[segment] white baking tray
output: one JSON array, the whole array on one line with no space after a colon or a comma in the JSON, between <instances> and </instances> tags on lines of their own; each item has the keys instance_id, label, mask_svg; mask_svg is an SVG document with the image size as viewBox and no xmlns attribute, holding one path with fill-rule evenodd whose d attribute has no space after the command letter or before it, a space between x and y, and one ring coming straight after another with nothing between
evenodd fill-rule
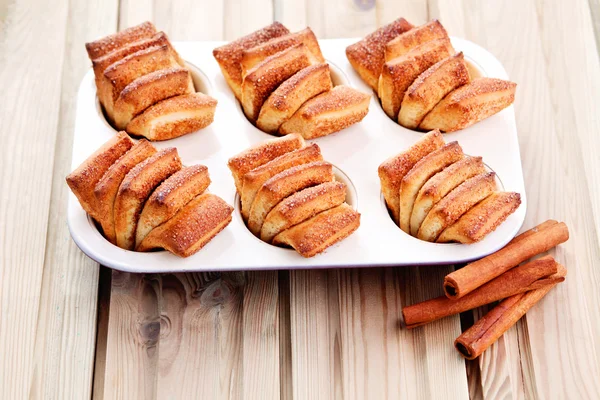
<instances>
[{"instance_id":1,"label":"white baking tray","mask_svg":"<svg viewBox=\"0 0 600 400\"><path fill-rule=\"evenodd\" d=\"M195 255L187 258L180 258L165 251L141 253L120 249L104 239L71 193L69 200L68 223L73 239L84 253L103 265L123 271L137 272L213 271L420 265L459 263L479 258L498 250L514 237L522 225L526 211L526 200L513 106L471 127L445 136L446 142L457 140L466 154L482 156L488 167L496 172L505 190L521 193L522 205L497 230L478 243L470 245L429 243L412 237L400 230L390 218L381 195L377 168L385 159L405 149L423 134L403 128L385 115L375 95L371 101L369 113L362 122L335 134L314 140L321 148L324 158L338 168L338 176L349 184L349 200L361 214L361 225L354 234L313 258L305 259L293 250L276 247L263 242L248 231L241 218L233 179L227 167L227 159L254 144L273 138L249 123L221 74L211 50L223 42L183 42L173 44L192 68L197 89L219 99L214 123L205 129L177 139L154 143L157 148L176 147L185 165L200 163L208 167L212 182L209 190L236 207L231 224ZM73 170L116 132L105 121L97 100L92 70L85 75L79 88L72 164ZM323 54L331 66L334 83L348 84L364 92L373 93L353 70L345 57L345 47L358 39L332 39L320 41ZM487 76L508 79L506 72L497 59L483 48L465 40L453 38L452 42L457 51L463 51L467 60L474 64Z\"/></svg>"}]
</instances>

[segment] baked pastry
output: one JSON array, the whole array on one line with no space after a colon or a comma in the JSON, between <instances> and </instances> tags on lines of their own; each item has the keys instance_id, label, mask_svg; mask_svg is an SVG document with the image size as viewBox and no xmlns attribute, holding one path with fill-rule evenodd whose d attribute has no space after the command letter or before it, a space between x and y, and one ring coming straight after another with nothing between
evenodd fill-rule
<instances>
[{"instance_id":1,"label":"baked pastry","mask_svg":"<svg viewBox=\"0 0 600 400\"><path fill-rule=\"evenodd\" d=\"M136 251L148 251L159 248L163 248L180 257L187 257L196 253L229 224L232 219L233 208L216 195L207 193L196 197L186 205L170 219L152 230L137 247Z\"/></svg>"},{"instance_id":2,"label":"baked pastry","mask_svg":"<svg viewBox=\"0 0 600 400\"><path fill-rule=\"evenodd\" d=\"M438 39L449 38L445 29L439 21L434 19L428 23L414 28L399 35L385 44L385 61L389 61L395 58L403 55L415 48L425 43Z\"/></svg>"},{"instance_id":3,"label":"baked pastry","mask_svg":"<svg viewBox=\"0 0 600 400\"><path fill-rule=\"evenodd\" d=\"M66 177L66 181L72 191L78 199L83 209L93 218L99 220L98 206L96 197L94 193L94 188L111 166L132 147L134 143L125 132L119 132L91 155L78 167Z\"/></svg>"},{"instance_id":4,"label":"baked pastry","mask_svg":"<svg viewBox=\"0 0 600 400\"><path fill-rule=\"evenodd\" d=\"M393 119L396 119L399 110L406 91L419 75L438 62L454 54L454 50L448 38L442 38L425 43L413 49L407 53L383 64L378 86L378 94L380 98L382 107L388 116Z\"/></svg>"},{"instance_id":5,"label":"baked pastry","mask_svg":"<svg viewBox=\"0 0 600 400\"><path fill-rule=\"evenodd\" d=\"M402 179L400 190L400 213L399 224L401 229L406 233L410 233L410 219L412 214L414 203L419 191L422 187L431 177L445 168L463 158L463 150L457 142L450 142L439 149L430 153L417 162L409 172Z\"/></svg>"},{"instance_id":6,"label":"baked pastry","mask_svg":"<svg viewBox=\"0 0 600 400\"><path fill-rule=\"evenodd\" d=\"M242 104L244 112L249 119L254 122L258 117L262 105L269 96L279 85L302 69L307 67L317 62L313 55L304 44L298 44L265 59L250 70L244 78L242 85Z\"/></svg>"},{"instance_id":7,"label":"baked pastry","mask_svg":"<svg viewBox=\"0 0 600 400\"><path fill-rule=\"evenodd\" d=\"M305 45L319 63L324 63L325 60L322 54L316 37L312 30L308 27L301 31L274 38L264 43L243 51L242 58L240 63L242 70L242 78L246 75L247 71L268 57L286 49L294 45L301 43Z\"/></svg>"},{"instance_id":8,"label":"baked pastry","mask_svg":"<svg viewBox=\"0 0 600 400\"><path fill-rule=\"evenodd\" d=\"M165 140L179 137L206 127L213 122L217 104L217 100L212 97L199 92L172 97L161 101L151 106L130 121L127 126L127 131L132 134L145 137L150 140L155 141Z\"/></svg>"},{"instance_id":9,"label":"baked pastry","mask_svg":"<svg viewBox=\"0 0 600 400\"><path fill-rule=\"evenodd\" d=\"M320 213L309 219L278 234L273 240L273 244L280 245L287 245L295 249L298 253L304 257L311 257L322 252L328 247L344 239L354 232L360 226L360 214L347 204L344 203L336 207Z\"/></svg>"},{"instance_id":10,"label":"baked pastry","mask_svg":"<svg viewBox=\"0 0 600 400\"><path fill-rule=\"evenodd\" d=\"M439 130L434 130L424 135L418 141L405 151L395 156L389 158L379 166L378 173L381 183L381 189L385 199L387 207L394 221L398 224L400 211L400 189L402 180L407 173L411 170L416 163L428 154L440 148L444 145L444 141Z\"/></svg>"},{"instance_id":11,"label":"baked pastry","mask_svg":"<svg viewBox=\"0 0 600 400\"><path fill-rule=\"evenodd\" d=\"M356 90L348 86L340 85L327 92L321 94L309 100L296 111L292 117L282 124L279 130L280 134L299 133L306 139L311 139L328 135L346 128L353 124L362 120L367 114L370 101L370 96L362 92Z\"/></svg>"},{"instance_id":12,"label":"baked pastry","mask_svg":"<svg viewBox=\"0 0 600 400\"><path fill-rule=\"evenodd\" d=\"M403 18L399 18L391 23L380 28L363 39L356 43L351 45L346 48L346 55L350 63L355 70L361 77L372 89L377 90L380 73L385 60L384 55L386 43L403 33L413 28L413 25Z\"/></svg>"},{"instance_id":13,"label":"baked pastry","mask_svg":"<svg viewBox=\"0 0 600 400\"><path fill-rule=\"evenodd\" d=\"M276 89L272 92L262 106L257 121L257 127L267 133L276 133L282 124L292 116L305 102L322 93L331 90L332 86L331 78L328 64L317 64L304 68L285 81Z\"/></svg>"},{"instance_id":14,"label":"baked pastry","mask_svg":"<svg viewBox=\"0 0 600 400\"><path fill-rule=\"evenodd\" d=\"M497 188L494 171L474 176L457 187L435 205L424 220L417 234L418 239L434 242L445 228L450 226L472 207L492 194Z\"/></svg>"},{"instance_id":15,"label":"baked pastry","mask_svg":"<svg viewBox=\"0 0 600 400\"><path fill-rule=\"evenodd\" d=\"M450 92L459 87L469 83L470 77L462 51L452 56L439 61L417 77L405 92L401 105L398 117L398 122L407 128L416 129L427 114Z\"/></svg>"},{"instance_id":16,"label":"baked pastry","mask_svg":"<svg viewBox=\"0 0 600 400\"><path fill-rule=\"evenodd\" d=\"M279 22L275 22L270 25L261 29L213 50L213 55L218 63L227 83L234 93L235 97L240 101L242 100L242 92L241 88L242 82L242 73L241 62L243 55L243 51L257 46L270 40L290 33L288 29Z\"/></svg>"},{"instance_id":17,"label":"baked pastry","mask_svg":"<svg viewBox=\"0 0 600 400\"><path fill-rule=\"evenodd\" d=\"M283 171L298 165L306 164L323 160L318 144L312 144L305 147L284 154L250 171L243 176L242 192L240 194L242 206L242 217L247 220L256 195L266 181Z\"/></svg>"},{"instance_id":18,"label":"baked pastry","mask_svg":"<svg viewBox=\"0 0 600 400\"><path fill-rule=\"evenodd\" d=\"M114 224L114 202L120 186L124 178L136 165L155 154L156 150L153 145L146 140L141 140L136 144L113 164L109 168L94 188L94 194L97 200L98 216L98 221L102 227L104 235L109 242L116 245L116 236Z\"/></svg>"},{"instance_id":19,"label":"baked pastry","mask_svg":"<svg viewBox=\"0 0 600 400\"><path fill-rule=\"evenodd\" d=\"M150 22L145 22L138 25L123 30L117 33L113 34L92 42L86 43L85 45L89 58L93 60L103 56L111 52L119 49L134 42L151 37L156 34L156 27Z\"/></svg>"},{"instance_id":20,"label":"baked pastry","mask_svg":"<svg viewBox=\"0 0 600 400\"><path fill-rule=\"evenodd\" d=\"M123 249L134 250L138 220L144 204L156 187L164 180L181 168L181 161L175 148L167 148L158 152L137 165L125 176L119 188L114 204L114 221L117 245Z\"/></svg>"},{"instance_id":21,"label":"baked pastry","mask_svg":"<svg viewBox=\"0 0 600 400\"><path fill-rule=\"evenodd\" d=\"M449 94L432 109L420 123L419 128L427 130L428 129L437 128L444 132L452 132L469 126L499 112L513 103L516 89L516 84L512 82L494 78L479 78L466 85L460 87Z\"/></svg>"},{"instance_id":22,"label":"baked pastry","mask_svg":"<svg viewBox=\"0 0 600 400\"><path fill-rule=\"evenodd\" d=\"M242 193L243 176L247 173L256 168L288 152L302 148L305 143L303 138L299 135L289 135L285 137L269 140L252 147L242 152L228 160L228 166L233 176L238 193Z\"/></svg>"},{"instance_id":23,"label":"baked pastry","mask_svg":"<svg viewBox=\"0 0 600 400\"><path fill-rule=\"evenodd\" d=\"M437 239L437 243L456 242L468 244L480 241L488 234L496 229L511 214L518 208L521 203L520 194L512 192L495 192L465 213L460 219L443 231Z\"/></svg>"},{"instance_id":24,"label":"baked pastry","mask_svg":"<svg viewBox=\"0 0 600 400\"><path fill-rule=\"evenodd\" d=\"M299 165L288 169L274 176L265 182L256 195L251 207L247 223L249 230L254 234L259 236L264 220L269 212L282 200L296 192L305 188L334 180L333 169L331 164L324 161L318 161L316 162Z\"/></svg>"},{"instance_id":25,"label":"baked pastry","mask_svg":"<svg viewBox=\"0 0 600 400\"><path fill-rule=\"evenodd\" d=\"M135 80L124 88L117 99L114 104L114 124L119 129L125 129L131 120L136 116L152 105L167 98L195 92L194 87L189 73L186 69L178 68L165 69L153 72L143 76Z\"/></svg>"},{"instance_id":26,"label":"baked pastry","mask_svg":"<svg viewBox=\"0 0 600 400\"><path fill-rule=\"evenodd\" d=\"M345 202L346 196L346 185L340 182L332 181L307 188L293 194L282 201L273 208L267 215L262 226L260 234L261 240L270 243L276 235L283 231L308 219L322 212L338 206Z\"/></svg>"},{"instance_id":27,"label":"baked pastry","mask_svg":"<svg viewBox=\"0 0 600 400\"><path fill-rule=\"evenodd\" d=\"M465 157L444 169L436 174L426 182L420 190L415 201L412 212L410 222L410 235L416 236L423 221L434 206L451 191L468 179L486 172L486 170L481 157L475 157L465 156Z\"/></svg>"}]
</instances>

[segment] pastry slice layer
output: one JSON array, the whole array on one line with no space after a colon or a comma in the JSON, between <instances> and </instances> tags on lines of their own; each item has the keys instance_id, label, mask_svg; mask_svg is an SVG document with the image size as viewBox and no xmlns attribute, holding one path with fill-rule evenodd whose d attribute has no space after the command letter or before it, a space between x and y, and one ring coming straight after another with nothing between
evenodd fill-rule
<instances>
[{"instance_id":1,"label":"pastry slice layer","mask_svg":"<svg viewBox=\"0 0 600 400\"><path fill-rule=\"evenodd\" d=\"M268 140L252 147L236 155L228 160L228 166L233 176L238 193L242 193L244 175L250 171L288 152L302 148L305 144L304 139L299 135L295 134L279 138Z\"/></svg>"},{"instance_id":2,"label":"pastry slice layer","mask_svg":"<svg viewBox=\"0 0 600 400\"><path fill-rule=\"evenodd\" d=\"M371 96L362 92L356 90L348 86L340 85L327 92L321 94L309 100L296 111L292 117L282 124L279 130L280 134L299 133L306 139L311 139L324 136L339 131L348 127L355 123L360 122L367 114Z\"/></svg>"},{"instance_id":3,"label":"pastry slice layer","mask_svg":"<svg viewBox=\"0 0 600 400\"><path fill-rule=\"evenodd\" d=\"M160 184L147 200L140 215L136 230L136 248L142 241L151 230L168 220L195 197L201 194L207 189L211 182L207 167L203 165L196 165L185 167L174 173Z\"/></svg>"},{"instance_id":4,"label":"pastry slice layer","mask_svg":"<svg viewBox=\"0 0 600 400\"><path fill-rule=\"evenodd\" d=\"M417 238L428 241L434 242L444 229L456 222L462 215L475 205L489 196L497 189L495 178L495 173L489 172L474 176L463 183L453 190L433 207L423 222L418 232Z\"/></svg>"},{"instance_id":5,"label":"pastry slice layer","mask_svg":"<svg viewBox=\"0 0 600 400\"><path fill-rule=\"evenodd\" d=\"M175 138L204 128L213 122L217 104L217 100L200 92L187 94L168 98L153 105L131 120L127 126L127 131L132 134L146 137L148 139L154 141L165 140Z\"/></svg>"},{"instance_id":6,"label":"pastry slice layer","mask_svg":"<svg viewBox=\"0 0 600 400\"><path fill-rule=\"evenodd\" d=\"M242 209L242 216L246 221L249 217L250 211L256 195L265 182L266 182L272 177L292 167L317 161L321 161L323 159L319 148L317 144L311 144L303 148L286 153L254 169L243 176L243 182L241 195Z\"/></svg>"},{"instance_id":7,"label":"pastry slice layer","mask_svg":"<svg viewBox=\"0 0 600 400\"><path fill-rule=\"evenodd\" d=\"M437 241L441 243L450 242L456 242L467 244L477 242L496 229L511 214L518 208L521 202L520 194L512 192L496 192L472 208L467 212L457 221L441 233Z\"/></svg>"},{"instance_id":8,"label":"pastry slice layer","mask_svg":"<svg viewBox=\"0 0 600 400\"><path fill-rule=\"evenodd\" d=\"M129 44L143 39L152 37L156 33L156 29L151 22L145 22L138 25L123 30L119 32L85 44L88 55L91 60L94 60Z\"/></svg>"},{"instance_id":9,"label":"pastry slice layer","mask_svg":"<svg viewBox=\"0 0 600 400\"><path fill-rule=\"evenodd\" d=\"M139 245L136 251L148 251L159 248L165 249L180 257L187 257L193 255L202 248L231 222L233 208L216 195L207 193L199 196L191 201L169 220L151 231Z\"/></svg>"},{"instance_id":10,"label":"pastry slice layer","mask_svg":"<svg viewBox=\"0 0 600 400\"><path fill-rule=\"evenodd\" d=\"M285 230L306 220L311 218L319 213L338 206L345 202L346 194L346 186L340 182L328 182L304 189L288 197L275 206L268 214L261 229L260 239L270 243L276 235Z\"/></svg>"},{"instance_id":11,"label":"pastry slice layer","mask_svg":"<svg viewBox=\"0 0 600 400\"><path fill-rule=\"evenodd\" d=\"M125 132L119 132L109 140L66 177L66 181L71 190L78 199L83 209L96 220L99 220L98 206L96 198L94 194L94 188L110 167L135 144Z\"/></svg>"},{"instance_id":12,"label":"pastry slice layer","mask_svg":"<svg viewBox=\"0 0 600 400\"><path fill-rule=\"evenodd\" d=\"M141 140L114 163L95 186L94 193L97 201L99 214L99 222L103 228L104 235L108 241L116 245L116 236L114 224L114 202L120 186L126 174L138 164L156 153L156 149L147 140Z\"/></svg>"},{"instance_id":13,"label":"pastry slice layer","mask_svg":"<svg viewBox=\"0 0 600 400\"><path fill-rule=\"evenodd\" d=\"M402 101L398 117L398 122L407 128L416 129L427 114L449 93L455 89L468 83L470 78L467 66L462 51L435 64L420 75L410 86L406 91Z\"/></svg>"},{"instance_id":14,"label":"pastry slice layer","mask_svg":"<svg viewBox=\"0 0 600 400\"><path fill-rule=\"evenodd\" d=\"M318 161L293 167L278 174L269 179L261 188L256 195L251 207L248 220L248 228L254 235L259 236L262 226L267 215L279 202L296 192L305 188L334 180L332 165L323 161Z\"/></svg>"},{"instance_id":15,"label":"pastry slice layer","mask_svg":"<svg viewBox=\"0 0 600 400\"><path fill-rule=\"evenodd\" d=\"M412 169L406 174L402 180L400 190L400 216L399 221L400 227L405 233L410 233L410 218L412 214L414 203L419 191L426 182L434 175L448 166L458 161L463 157L463 153L462 149L457 142L451 142L436 150L430 153L416 163Z\"/></svg>"},{"instance_id":16,"label":"pastry slice layer","mask_svg":"<svg viewBox=\"0 0 600 400\"><path fill-rule=\"evenodd\" d=\"M438 20L432 20L430 22L412 29L399 35L395 38L387 43L385 47L385 61L389 61L405 54L417 47L425 43L438 39L449 38L445 29Z\"/></svg>"},{"instance_id":17,"label":"pastry slice layer","mask_svg":"<svg viewBox=\"0 0 600 400\"><path fill-rule=\"evenodd\" d=\"M407 173L411 170L416 163L428 154L440 148L445 144L441 134L437 129L424 135L415 143L405 151L397 155L390 157L379 166L378 173L381 184L381 189L385 199L388 208L395 222L399 224L400 202L400 188L402 180Z\"/></svg>"},{"instance_id":18,"label":"pastry slice layer","mask_svg":"<svg viewBox=\"0 0 600 400\"><path fill-rule=\"evenodd\" d=\"M444 132L451 132L465 128L494 114L509 106L513 103L516 89L516 84L512 82L494 78L479 78L466 85L460 87L449 94L432 109L425 117L419 126L422 129L439 129Z\"/></svg>"},{"instance_id":19,"label":"pastry slice layer","mask_svg":"<svg viewBox=\"0 0 600 400\"><path fill-rule=\"evenodd\" d=\"M386 43L403 33L413 28L413 25L403 18L399 18L391 23L380 28L367 36L358 42L351 45L346 48L346 55L349 61L355 70L368 85L376 91L378 87L378 81L382 67L385 61L384 55Z\"/></svg>"},{"instance_id":20,"label":"pastry slice layer","mask_svg":"<svg viewBox=\"0 0 600 400\"><path fill-rule=\"evenodd\" d=\"M262 106L257 121L257 127L262 130L269 133L273 133L277 132L281 125L287 120L307 101L321 93L329 91L332 87L329 65L325 64L318 64L307 67L301 70L285 81L276 89L270 95Z\"/></svg>"},{"instance_id":21,"label":"pastry slice layer","mask_svg":"<svg viewBox=\"0 0 600 400\"><path fill-rule=\"evenodd\" d=\"M273 240L273 244L278 245L286 245L293 248L304 257L312 257L322 252L332 245L344 239L354 232L360 226L360 214L350 206L345 203L332 209L322 212L311 218L278 234Z\"/></svg>"},{"instance_id":22,"label":"pastry slice layer","mask_svg":"<svg viewBox=\"0 0 600 400\"><path fill-rule=\"evenodd\" d=\"M240 64L243 56L243 51L257 46L277 37L289 34L289 30L279 22L274 22L272 24L213 50L213 56L217 61L224 76L226 81L234 93L237 99L241 101L242 97L241 93L242 77L242 69Z\"/></svg>"},{"instance_id":23,"label":"pastry slice layer","mask_svg":"<svg viewBox=\"0 0 600 400\"><path fill-rule=\"evenodd\" d=\"M137 165L126 175L121 184L115 199L114 212L116 242L119 247L129 250L134 250L138 220L144 204L156 187L164 180L181 168L181 161L175 148L165 148Z\"/></svg>"}]
</instances>

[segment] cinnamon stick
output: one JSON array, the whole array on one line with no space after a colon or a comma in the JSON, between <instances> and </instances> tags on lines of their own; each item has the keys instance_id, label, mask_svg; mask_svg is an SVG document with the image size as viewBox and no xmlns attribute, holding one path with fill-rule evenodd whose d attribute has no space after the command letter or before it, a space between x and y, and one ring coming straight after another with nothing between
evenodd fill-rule
<instances>
[{"instance_id":1,"label":"cinnamon stick","mask_svg":"<svg viewBox=\"0 0 600 400\"><path fill-rule=\"evenodd\" d=\"M550 291L558 283L554 283L535 290L514 295L505 299L478 321L470 328L461 334L455 341L455 347L460 354L467 359L472 360L476 358L480 355L512 326L534 305ZM559 269L557 273L564 277L566 274L566 268L559 264Z\"/></svg>"},{"instance_id":2,"label":"cinnamon stick","mask_svg":"<svg viewBox=\"0 0 600 400\"><path fill-rule=\"evenodd\" d=\"M510 243L502 249L484 258L469 264L463 268L447 275L444 280L444 290L447 297L451 299L459 299L489 281L495 278L524 261L550 249L561 243L565 242L569 237L568 227L563 223L552 223L556 221L548 221L518 236Z\"/></svg>"},{"instance_id":3,"label":"cinnamon stick","mask_svg":"<svg viewBox=\"0 0 600 400\"><path fill-rule=\"evenodd\" d=\"M563 281L564 277L554 276L558 271L558 263L550 256L546 256L519 266L508 271L466 295L456 300L448 299L445 295L406 307L402 311L406 327L410 329L423 325L448 316L456 314L521 293Z\"/></svg>"}]
</instances>

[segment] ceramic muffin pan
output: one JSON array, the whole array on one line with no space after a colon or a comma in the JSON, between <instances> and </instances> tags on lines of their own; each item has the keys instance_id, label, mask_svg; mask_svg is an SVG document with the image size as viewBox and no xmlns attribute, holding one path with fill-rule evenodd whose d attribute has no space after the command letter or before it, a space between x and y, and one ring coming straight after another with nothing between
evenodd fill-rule
<instances>
[{"instance_id":1,"label":"ceramic muffin pan","mask_svg":"<svg viewBox=\"0 0 600 400\"><path fill-rule=\"evenodd\" d=\"M355 233L311 259L304 258L293 250L267 244L250 233L241 217L239 200L227 162L230 157L255 144L274 137L259 130L247 120L239 104L226 83L212 54L212 50L224 42L186 42L174 43L175 48L188 63L197 90L215 97L218 101L214 122L203 130L175 139L153 143L157 148L176 147L185 165L202 164L208 167L212 181L210 190L235 207L232 223L196 254L187 258L180 258L166 251L143 253L124 250L106 241L71 192L69 200L68 222L72 237L83 252L103 265L123 271L139 272L214 271L420 265L459 263L483 257L501 248L516 235L524 220L527 207L513 106L466 129L444 135L445 142L458 141L466 154L480 156L489 169L496 172L502 190L521 193L521 205L505 222L480 242L471 245L429 243L410 236L395 225L388 213L381 192L377 169L384 160L404 150L420 138L422 133L404 128L387 117L371 89L359 78L346 59L345 48L357 39L332 39L319 41L323 54L330 66L334 85L345 84L372 95L369 113L363 121L335 134L309 141L319 144L324 158L334 165L336 178L348 186L347 202L361 213L361 225ZM72 165L74 169L116 132L107 122L97 99L92 70L85 75L79 88ZM463 52L467 61L484 76L509 79L498 59L482 48L464 39L451 38L454 49Z\"/></svg>"}]
</instances>

